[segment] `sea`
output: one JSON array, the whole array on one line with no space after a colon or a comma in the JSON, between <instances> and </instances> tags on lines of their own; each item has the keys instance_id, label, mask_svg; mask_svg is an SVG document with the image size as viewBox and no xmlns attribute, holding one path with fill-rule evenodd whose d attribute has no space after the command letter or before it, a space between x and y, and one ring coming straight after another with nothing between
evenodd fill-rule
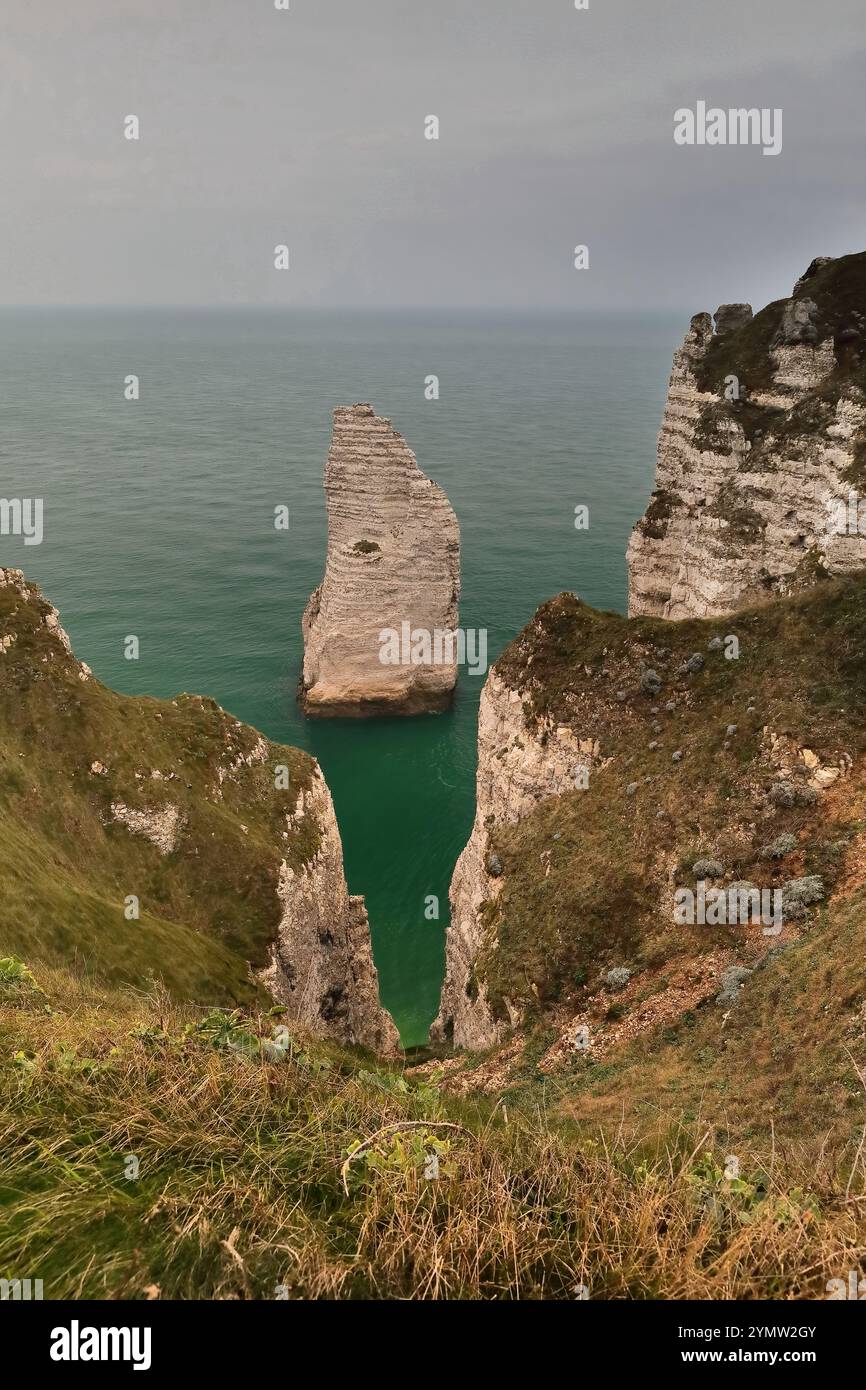
<instances>
[{"instance_id":1,"label":"sea","mask_svg":"<svg viewBox=\"0 0 866 1390\"><path fill-rule=\"evenodd\" d=\"M462 543L461 627L486 630L490 663L546 599L565 589L604 609L626 610L626 541L653 488L656 438L674 349L688 324L686 313L588 315L429 310L390 312L232 308L19 308L0 310L0 497L43 498L43 543L0 535L0 564L22 568L58 608L77 654L107 686L126 693L170 697L181 691L205 693L274 740L300 746L318 757L335 799L350 891L366 896L382 997L408 1046L422 1043L435 1013L443 971L450 874L471 830L474 811L477 705L484 676L462 673L453 707L446 713L401 719L309 721L295 702L302 652L300 621L307 599L322 577L326 540L323 472L335 406L367 401L403 434L425 472L444 488L460 520ZM127 660L125 638L139 637L139 660ZM138 376L139 399L126 400L125 382ZM288 529L275 527L276 509L288 508ZM588 508L588 526L578 529L576 508ZM428 399L431 376L439 378L438 399Z\"/></svg>"}]
</instances>

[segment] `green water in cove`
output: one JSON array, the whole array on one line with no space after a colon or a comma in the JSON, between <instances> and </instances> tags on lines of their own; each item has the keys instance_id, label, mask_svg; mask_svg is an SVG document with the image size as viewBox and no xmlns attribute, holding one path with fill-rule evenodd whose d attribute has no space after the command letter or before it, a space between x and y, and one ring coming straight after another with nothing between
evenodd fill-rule
<instances>
[{"instance_id":1,"label":"green water in cove","mask_svg":"<svg viewBox=\"0 0 866 1390\"><path fill-rule=\"evenodd\" d=\"M453 710L437 716L375 721L307 721L294 700L301 661L300 614L323 573L326 527L322 480L334 406L367 400L406 437L424 471L444 488L459 518L462 536L461 626L488 630L490 663L544 600L567 588L598 607L625 609L627 536L653 488L655 446L673 350L688 320L684 315L595 317L190 310L5 310L0 316L0 496L44 498L44 541L38 547L0 536L0 564L20 567L57 605L77 653L107 685L126 693L170 697L183 690L206 694L271 738L310 750L320 761L336 802L350 891L366 895L383 1001L395 1018L406 1046L423 1041L439 1000L450 876L473 823L477 701L483 681L462 671ZM141 400L125 402L122 383L129 372L140 376ZM140 661L124 660L124 637L140 637ZM582 503L590 508L589 530L575 530L573 511ZM274 508L290 507L290 531L274 530ZM424 400L427 375L440 377L440 400ZM424 915L429 897L440 900L439 920Z\"/></svg>"}]
</instances>

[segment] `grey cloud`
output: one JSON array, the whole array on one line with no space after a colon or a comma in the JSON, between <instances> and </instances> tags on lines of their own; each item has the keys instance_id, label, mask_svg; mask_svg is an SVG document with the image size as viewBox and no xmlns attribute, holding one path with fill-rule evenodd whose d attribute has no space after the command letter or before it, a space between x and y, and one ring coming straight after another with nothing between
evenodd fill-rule
<instances>
[{"instance_id":1,"label":"grey cloud","mask_svg":"<svg viewBox=\"0 0 866 1390\"><path fill-rule=\"evenodd\" d=\"M270 0L211 0L204 6L165 0L78 0L74 6L34 6L30 0L5 0L0 99L0 155L4 184L0 302L534 305L562 309L639 306L714 307L712 299L765 299L783 294L814 253L836 254L866 245L862 137L864 125L862 0L726 0L593 0L586 14L562 0L293 0L289 14L275 11ZM775 161L750 148L680 149L672 144L673 111L702 97L712 104L783 107L785 148ZM285 240L292 248L293 269L283 276L271 269L272 246ZM122 119L130 111L142 117L141 142L122 140ZM570 252L579 241L590 245L591 271L574 272ZM428 112L442 118L441 141L424 142L421 123Z\"/></svg>"}]
</instances>

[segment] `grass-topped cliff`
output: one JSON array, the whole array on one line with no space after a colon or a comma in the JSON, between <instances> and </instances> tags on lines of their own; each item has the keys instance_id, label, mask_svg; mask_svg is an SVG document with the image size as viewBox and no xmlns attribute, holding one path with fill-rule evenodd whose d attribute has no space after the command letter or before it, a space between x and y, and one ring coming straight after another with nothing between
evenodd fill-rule
<instances>
[{"instance_id":1,"label":"grass-topped cliff","mask_svg":"<svg viewBox=\"0 0 866 1390\"><path fill-rule=\"evenodd\" d=\"M489 1055L398 1068L313 1037L253 990L245 963L265 951L274 922L271 838L312 770L303 755L267 746L206 700L122 700L73 659L52 608L19 577L3 572L0 671L3 731L0 869L5 877L0 997L0 1275L37 1271L47 1298L815 1298L864 1256L856 1203L863 1181L846 1140L865 1116L856 1074L866 998L858 892L860 733L866 629L862 586L830 582L798 600L727 624L742 644L738 663L709 648L715 627L626 621L563 596L544 607L499 663L502 675L522 688L531 714L593 730L612 762L594 768L588 790L546 802L516 827L495 832L503 889L495 914L502 957L480 964L489 986L526 1006L525 1024ZM822 873L830 903L780 939L786 951L750 978L728 1017L704 998L682 994L719 944L672 935L651 904L661 852L687 866L694 853L723 854L732 871L757 870L757 842L784 832L797 840L771 874ZM823 821L811 803L766 813L763 723L845 766L822 800ZM579 1057L561 1050L563 1019L591 1018L594 1047ZM625 962L635 974L614 998L599 983L600 973ZM314 846L302 819L287 850L302 864ZM274 796L271 762L293 770L285 802ZM141 921L126 922L121 905L131 891L142 900ZM707 655L702 669L676 673L698 647ZM723 950L752 959L742 942L725 940Z\"/></svg>"},{"instance_id":2,"label":"grass-topped cliff","mask_svg":"<svg viewBox=\"0 0 866 1390\"><path fill-rule=\"evenodd\" d=\"M866 251L833 259L817 258L798 282L794 303L804 306L799 314L792 312L792 300L775 300L734 330L713 336L707 350L696 364L696 381L700 390L715 393L721 399L703 408L695 443L716 450L726 447L720 425L738 424L750 446L743 468L748 472L760 472L776 452L794 458L834 422L840 400L866 402ZM814 347L823 343L832 344L832 357L825 375L795 400L768 407L755 399L774 391L779 348ZM866 430L860 428L853 439L853 458L845 477L853 486L866 480ZM739 400L723 400L725 383L733 377L742 385Z\"/></svg>"},{"instance_id":3,"label":"grass-topped cliff","mask_svg":"<svg viewBox=\"0 0 866 1390\"><path fill-rule=\"evenodd\" d=\"M517 1011L522 1020L513 1040L484 1059L449 1064L449 1084L518 1092L539 1087L562 1112L617 1124L624 1116L647 1133L664 1132L674 1117L722 1129L730 1142L770 1131L818 1145L829 1133L844 1152L866 1117L866 956L863 949L866 884L866 579L820 581L810 591L717 621L632 619L593 610L566 593L544 605L494 668L509 689L521 692L527 737L544 742L558 725L597 745L586 788L547 798L515 824L497 824L489 831L497 872L482 912L484 935L474 979L505 1026ZM739 882L781 891L785 921L779 934L764 934L761 925L677 925L672 907L675 887L697 890L698 878L722 889ZM589 1029L590 1046L575 1051L572 1040L580 1024ZM731 636L739 643L737 659L727 659Z\"/></svg>"},{"instance_id":4,"label":"grass-topped cliff","mask_svg":"<svg viewBox=\"0 0 866 1390\"><path fill-rule=\"evenodd\" d=\"M676 350L658 442L655 490L643 517L637 523L628 544L629 612L634 616L714 617L807 587L820 572L846 576L866 567L866 507L856 495L866 480L866 252L834 258L816 257L787 297L753 313L749 304L729 304L693 317L681 348Z\"/></svg>"},{"instance_id":5,"label":"grass-topped cliff","mask_svg":"<svg viewBox=\"0 0 866 1390\"><path fill-rule=\"evenodd\" d=\"M184 695L170 701L120 696L106 688L73 656L52 606L14 570L0 570L0 952L45 962L75 962L79 972L105 982L141 984L153 975L181 999L208 1002L252 1001L257 993L249 967L264 967L280 920L277 881L280 858L297 867L309 861L317 849L319 829L314 815L300 816L287 830L287 819L314 772L313 759L298 750L272 745L204 697ZM132 895L140 900L139 920L127 920L124 905ZM287 786L276 786L275 767L288 768Z\"/></svg>"},{"instance_id":6,"label":"grass-topped cliff","mask_svg":"<svg viewBox=\"0 0 866 1390\"><path fill-rule=\"evenodd\" d=\"M836 360L836 383L839 387L847 381L864 388L866 381L866 251L835 258L816 258L797 283L795 299L811 302L814 306L792 340L813 344L832 339ZM732 373L746 383L750 391L769 390L773 383L773 353L786 339L784 320L788 299L772 301L739 327L714 338L698 366L696 376L701 390L722 392L726 376Z\"/></svg>"}]
</instances>

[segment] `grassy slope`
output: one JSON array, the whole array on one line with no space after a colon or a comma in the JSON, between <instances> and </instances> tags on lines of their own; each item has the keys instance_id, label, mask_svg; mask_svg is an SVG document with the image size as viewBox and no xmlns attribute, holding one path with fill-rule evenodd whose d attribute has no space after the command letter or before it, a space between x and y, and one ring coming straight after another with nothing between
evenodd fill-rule
<instances>
[{"instance_id":1,"label":"grassy slope","mask_svg":"<svg viewBox=\"0 0 866 1390\"><path fill-rule=\"evenodd\" d=\"M694 887L691 866L702 855L722 859L728 876L771 887L805 874L821 874L829 896L802 931L786 927L783 950L749 980L727 1021L711 1001L605 1051L602 1058L575 1057L566 1073L548 1080L531 1065L516 1072L517 1082L553 1088L565 1110L617 1123L624 1111L658 1132L676 1115L703 1116L741 1136L767 1132L770 1119L790 1134L821 1136L833 1127L843 1145L866 1116L854 1062L866 1067L866 967L862 945L866 843L866 581L825 581L807 593L714 623L632 619L596 612L566 594L544 606L498 664L507 681L530 695L536 712L572 725L581 738L596 737L612 763L591 773L589 789L544 802L518 825L499 829L493 842L503 864L502 893L486 912L497 946L484 952L477 966L494 1002L517 999L530 1011L529 1055L537 1061L551 1040L551 1015L588 1015L601 1036L721 949L732 962L754 965L770 944L756 928L674 927L669 898L671 883ZM845 753L853 759L852 771L812 805L784 809L772 805L766 793L781 776L770 759L765 727L811 749L828 765ZM621 963L636 972L627 992L615 997L600 989L602 972ZM780 861L763 858L760 850L784 831L796 837L796 847ZM708 650L708 639L733 633L741 641L738 661ZM665 683L655 699L640 691L641 667L655 668ZM695 650L707 661L698 674L677 677L676 667ZM725 750L727 724L739 726Z\"/></svg>"},{"instance_id":2,"label":"grassy slope","mask_svg":"<svg viewBox=\"0 0 866 1390\"><path fill-rule=\"evenodd\" d=\"M778 1162L767 1152L743 1151L742 1181L728 1182L701 1131L682 1130L654 1149L555 1122L532 1097L525 1109L443 1097L431 1081L386 1070L333 1047L294 1040L290 1059L272 1063L218 1046L213 1019L178 1009L165 995L97 990L68 973L44 968L37 972L46 994L0 985L0 1146L8 1156L0 1180L0 1276L43 1278L46 1297L274 1298L281 1284L289 1297L575 1297L584 1284L592 1297L824 1297L827 1280L856 1267L865 1253L853 1212L832 1195L839 1177L827 1163ZM371 1160L355 1159L344 1191L340 1168L351 1147L383 1128L410 1123L418 1128L374 1141ZM437 1143L441 1145L439 1178L424 1178L425 1166ZM243 1021L248 1032L267 1034L272 1021L253 1016ZM126 1177L130 1154L139 1160L138 1178Z\"/></svg>"},{"instance_id":3,"label":"grassy slope","mask_svg":"<svg viewBox=\"0 0 866 1390\"><path fill-rule=\"evenodd\" d=\"M253 999L247 962L263 966L280 917L275 885L281 852L294 866L306 861L318 846L318 829L308 816L284 840L285 818L312 774L312 759L297 750L269 745L266 761L230 766L257 746L259 736L206 699L186 695L169 702L118 696L94 679L79 680L79 667L44 621L51 610L34 588L23 598L13 586L0 587L0 635L15 639L0 661L0 950L31 958L77 961L79 968L107 981L141 982L153 972L181 998L214 1001ZM111 819L111 804L151 810L175 804L184 820L175 850L165 856L147 839ZM141 899L141 920L126 921L123 900L132 893ZM275 791L274 766L290 768L290 788ZM90 771L94 761L106 766L104 776Z\"/></svg>"},{"instance_id":4,"label":"grassy slope","mask_svg":"<svg viewBox=\"0 0 866 1390\"><path fill-rule=\"evenodd\" d=\"M723 1146L763 1140L772 1122L777 1145L799 1145L816 1153L823 1144L838 1155L844 1181L856 1166L856 1151L866 1118L866 1099L861 1075L866 1075L866 968L862 946L866 894L861 887L851 899L832 904L815 926L767 967L751 977L728 1017L712 1003L687 1013L672 1026L635 1040L610 1059L576 1069L561 1091L562 1109L591 1116L599 1123L615 1123L624 1113L632 1115L645 1133L662 1133L675 1114L687 1124L705 1121Z\"/></svg>"}]
</instances>

